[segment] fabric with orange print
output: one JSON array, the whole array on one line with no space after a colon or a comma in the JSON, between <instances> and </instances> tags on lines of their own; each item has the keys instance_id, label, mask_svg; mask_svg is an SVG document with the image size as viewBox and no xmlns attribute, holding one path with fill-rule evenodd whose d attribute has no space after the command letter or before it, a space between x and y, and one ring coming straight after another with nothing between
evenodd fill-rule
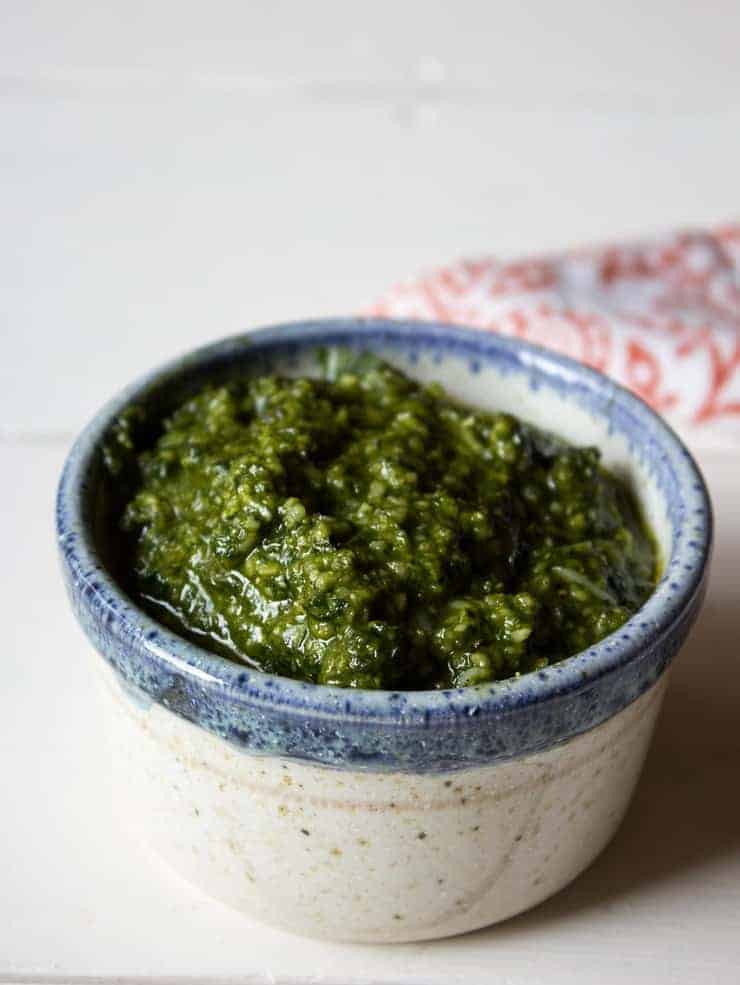
<instances>
[{"instance_id":1,"label":"fabric with orange print","mask_svg":"<svg viewBox=\"0 0 740 985\"><path fill-rule=\"evenodd\" d=\"M679 232L641 243L577 249L556 255L501 262L490 257L462 261L398 285L371 309L371 314L454 322L525 339L576 358L608 374L638 394L677 427L694 447L740 445L740 223L702 232Z\"/></svg>"}]
</instances>

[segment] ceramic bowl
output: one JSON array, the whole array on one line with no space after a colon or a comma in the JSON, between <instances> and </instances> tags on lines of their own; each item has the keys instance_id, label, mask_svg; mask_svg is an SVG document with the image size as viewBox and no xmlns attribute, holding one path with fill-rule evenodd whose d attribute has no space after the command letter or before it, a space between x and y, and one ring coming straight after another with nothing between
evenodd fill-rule
<instances>
[{"instance_id":1,"label":"ceramic bowl","mask_svg":"<svg viewBox=\"0 0 740 985\"><path fill-rule=\"evenodd\" d=\"M261 330L203 348L150 374L110 402L80 435L67 460L58 490L57 525L63 568L72 607L94 648L124 806L160 854L191 882L253 917L301 934L354 941L410 941L456 934L502 920L550 896L588 866L614 834L633 794L665 690L669 664L695 620L704 593L711 536L711 508L704 480L687 450L663 421L637 398L589 368L522 342L446 325L346 319L293 324ZM441 381L451 393L479 407L504 409L579 444L598 444L607 465L629 479L655 533L665 562L655 593L621 629L591 648L556 665L505 682L455 690L394 693L338 689L271 676L208 653L157 623L125 594L107 564L103 519L117 492L101 467L102 444L114 418L133 401L162 412L202 379L235 370L311 372L318 348L331 344L373 350L419 379Z\"/></svg>"}]
</instances>

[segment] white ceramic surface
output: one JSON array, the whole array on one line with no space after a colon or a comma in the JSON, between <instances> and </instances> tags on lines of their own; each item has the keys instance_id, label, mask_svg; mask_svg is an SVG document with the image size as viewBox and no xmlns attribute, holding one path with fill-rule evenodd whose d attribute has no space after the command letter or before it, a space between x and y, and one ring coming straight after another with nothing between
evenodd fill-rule
<instances>
[{"instance_id":1,"label":"white ceramic surface","mask_svg":"<svg viewBox=\"0 0 740 985\"><path fill-rule=\"evenodd\" d=\"M667 672L648 692L602 725L542 753L483 768L436 775L354 772L249 755L158 705L135 700L106 663L94 656L100 677L118 789L128 819L174 868L207 892L258 919L300 934L347 941L396 942L449 936L500 921L552 895L588 866L613 836L625 812L641 770L666 687Z\"/></svg>"}]
</instances>

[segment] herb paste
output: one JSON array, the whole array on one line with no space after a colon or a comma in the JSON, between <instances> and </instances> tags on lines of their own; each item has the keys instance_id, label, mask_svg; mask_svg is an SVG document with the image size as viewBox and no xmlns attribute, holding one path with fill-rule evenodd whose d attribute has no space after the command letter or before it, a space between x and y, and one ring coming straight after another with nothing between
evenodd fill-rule
<instances>
[{"instance_id":1,"label":"herb paste","mask_svg":"<svg viewBox=\"0 0 740 985\"><path fill-rule=\"evenodd\" d=\"M375 357L331 351L325 357L322 378L243 377L201 389L166 418L152 447L136 454L137 486L119 521L129 541L133 592L162 621L212 649L269 672L334 686L410 690L478 684L531 671L580 651L617 629L642 604L655 586L656 552L628 486L600 466L598 449L574 447L507 414L474 410L451 399L438 384L422 385Z\"/></svg>"}]
</instances>

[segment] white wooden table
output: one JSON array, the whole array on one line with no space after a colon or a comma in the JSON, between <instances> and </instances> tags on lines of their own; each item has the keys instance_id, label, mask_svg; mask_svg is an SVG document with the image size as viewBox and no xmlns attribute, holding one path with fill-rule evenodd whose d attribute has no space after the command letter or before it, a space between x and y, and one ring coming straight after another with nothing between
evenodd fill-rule
<instances>
[{"instance_id":1,"label":"white wooden table","mask_svg":"<svg viewBox=\"0 0 740 985\"><path fill-rule=\"evenodd\" d=\"M740 166L740 76L737 3L625 5L463 3L286 4L4 3L0 33L0 476L0 599L5 641L0 700L0 982L508 983L736 983L740 978L740 664L738 454L702 457L718 511L717 549L710 598L694 637L677 664L663 717L634 806L615 842L591 870L554 900L497 928L452 941L387 948L335 946L305 941L257 926L184 884L122 829L99 743L101 724L86 670L84 642L67 609L56 564L51 515L54 484L71 436L111 391L151 364L191 345L261 322L359 309L405 273L467 253L515 253L693 223L725 221L737 207Z\"/></svg>"}]
</instances>

